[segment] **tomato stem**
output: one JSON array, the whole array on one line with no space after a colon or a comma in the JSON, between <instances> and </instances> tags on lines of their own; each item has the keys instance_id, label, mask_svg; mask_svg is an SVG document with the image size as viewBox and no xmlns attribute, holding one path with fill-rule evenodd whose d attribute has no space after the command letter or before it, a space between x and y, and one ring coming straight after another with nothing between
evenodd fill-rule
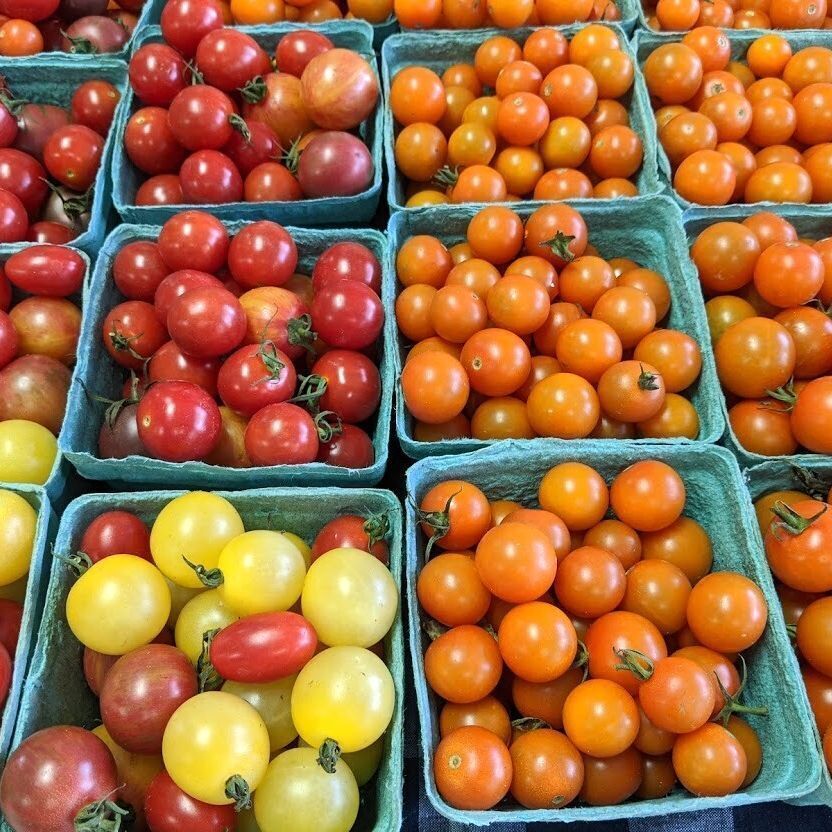
<instances>
[{"instance_id":1,"label":"tomato stem","mask_svg":"<svg viewBox=\"0 0 832 832\"><path fill-rule=\"evenodd\" d=\"M229 118L229 122L236 131L241 134L244 140L247 144L251 144L251 133L244 119L237 114L232 114Z\"/></svg>"},{"instance_id":2,"label":"tomato stem","mask_svg":"<svg viewBox=\"0 0 832 832\"><path fill-rule=\"evenodd\" d=\"M204 85L204 77L192 61L186 62L186 67L191 75L190 83L192 86L197 85Z\"/></svg>"},{"instance_id":3,"label":"tomato stem","mask_svg":"<svg viewBox=\"0 0 832 832\"><path fill-rule=\"evenodd\" d=\"M343 424L339 416L334 411L325 411L318 414L313 418L320 442L327 443L331 441L343 432Z\"/></svg>"},{"instance_id":4,"label":"tomato stem","mask_svg":"<svg viewBox=\"0 0 832 832\"><path fill-rule=\"evenodd\" d=\"M583 672L583 677L582 681L585 681L588 675L589 652L584 642L579 639L577 642L577 649L575 658L572 666L578 668L582 668Z\"/></svg>"},{"instance_id":5,"label":"tomato stem","mask_svg":"<svg viewBox=\"0 0 832 832\"><path fill-rule=\"evenodd\" d=\"M53 557L60 562L64 563L72 572L78 578L92 567L93 561L87 553L80 550L70 555L64 555L53 552Z\"/></svg>"},{"instance_id":6,"label":"tomato stem","mask_svg":"<svg viewBox=\"0 0 832 832\"><path fill-rule=\"evenodd\" d=\"M96 802L88 804L77 813L74 819L74 832L118 832L129 829L135 821L135 815L132 809L125 804L109 800L109 796Z\"/></svg>"},{"instance_id":7,"label":"tomato stem","mask_svg":"<svg viewBox=\"0 0 832 832\"><path fill-rule=\"evenodd\" d=\"M214 639L219 632L219 628L206 631L203 634L201 651L198 658L196 667L198 679L199 692L211 691L219 689L225 680L218 674L210 659L210 653L212 644Z\"/></svg>"},{"instance_id":8,"label":"tomato stem","mask_svg":"<svg viewBox=\"0 0 832 832\"><path fill-rule=\"evenodd\" d=\"M779 519L772 521L771 526L772 533L776 535L782 531L794 536L799 536L829 510L829 506L825 504L817 513L807 519L799 514L792 508L782 501L777 501L771 508L772 513Z\"/></svg>"},{"instance_id":9,"label":"tomato stem","mask_svg":"<svg viewBox=\"0 0 832 832\"><path fill-rule=\"evenodd\" d=\"M300 145L301 137L292 142L289 148L285 153L281 161L284 165L293 175L297 174L301 154Z\"/></svg>"},{"instance_id":10,"label":"tomato stem","mask_svg":"<svg viewBox=\"0 0 832 832\"><path fill-rule=\"evenodd\" d=\"M448 629L433 619L428 618L428 619L423 620L422 629L430 640L434 641L449 630Z\"/></svg>"},{"instance_id":11,"label":"tomato stem","mask_svg":"<svg viewBox=\"0 0 832 832\"><path fill-rule=\"evenodd\" d=\"M767 396L777 402L782 403L788 406L780 412L787 412L792 409L797 400L797 395L794 389L794 379L790 379L786 384L778 388L772 390L767 388L766 392ZM771 405L765 405L770 407Z\"/></svg>"},{"instance_id":12,"label":"tomato stem","mask_svg":"<svg viewBox=\"0 0 832 832\"><path fill-rule=\"evenodd\" d=\"M301 376L301 382L298 389L298 393L288 401L299 404L303 403L307 404L309 410L313 413L318 413L320 400L326 391L328 384L328 380L324 377L316 374L312 374L308 376Z\"/></svg>"},{"instance_id":13,"label":"tomato stem","mask_svg":"<svg viewBox=\"0 0 832 832\"><path fill-rule=\"evenodd\" d=\"M654 668L654 663L648 656L641 652L630 648L614 648L614 652L617 657L621 659L621 663L614 665L615 670L622 670L631 672L636 678L642 681L646 681L652 677Z\"/></svg>"},{"instance_id":14,"label":"tomato stem","mask_svg":"<svg viewBox=\"0 0 832 832\"><path fill-rule=\"evenodd\" d=\"M569 248L570 243L575 239L575 235L567 235L559 230L554 237L538 244L542 247L547 247L556 255L567 262L574 260L575 256Z\"/></svg>"},{"instance_id":15,"label":"tomato stem","mask_svg":"<svg viewBox=\"0 0 832 832\"><path fill-rule=\"evenodd\" d=\"M289 344L302 347L311 353L313 352L312 345L318 335L312 329L312 320L310 314L304 314L297 318L289 320L287 324L287 339Z\"/></svg>"},{"instance_id":16,"label":"tomato stem","mask_svg":"<svg viewBox=\"0 0 832 832\"><path fill-rule=\"evenodd\" d=\"M456 166L452 168L448 166L445 166L437 172L433 178L433 182L441 187L452 188L455 186L458 180L460 168Z\"/></svg>"},{"instance_id":17,"label":"tomato stem","mask_svg":"<svg viewBox=\"0 0 832 832\"><path fill-rule=\"evenodd\" d=\"M511 721L511 728L519 733L527 733L531 731L545 729L551 729L551 725L545 721L541 719L533 717L523 717Z\"/></svg>"},{"instance_id":18,"label":"tomato stem","mask_svg":"<svg viewBox=\"0 0 832 832\"><path fill-rule=\"evenodd\" d=\"M727 691L717 673L714 671L718 687L726 703L713 721L721 722L723 726L726 726L732 714L739 713L764 716L768 716L768 708L764 706L759 707L743 705L739 701L747 683L747 664L741 653L738 657L741 664L740 684L735 694L731 694Z\"/></svg>"},{"instance_id":19,"label":"tomato stem","mask_svg":"<svg viewBox=\"0 0 832 832\"><path fill-rule=\"evenodd\" d=\"M787 634L792 642L796 641L797 635L797 624L788 624L786 627Z\"/></svg>"},{"instance_id":20,"label":"tomato stem","mask_svg":"<svg viewBox=\"0 0 832 832\"><path fill-rule=\"evenodd\" d=\"M447 535L450 529L450 517L449 515L453 499L463 490L461 488L453 494L450 495L442 511L426 512L418 508L416 510L417 518L422 524L426 525L433 530L427 545L425 555L425 560L429 559L434 543Z\"/></svg>"},{"instance_id":21,"label":"tomato stem","mask_svg":"<svg viewBox=\"0 0 832 832\"><path fill-rule=\"evenodd\" d=\"M11 91L7 87L4 91L0 91L0 102L13 116L17 116L25 105L29 103L24 100L14 98Z\"/></svg>"},{"instance_id":22,"label":"tomato stem","mask_svg":"<svg viewBox=\"0 0 832 832\"><path fill-rule=\"evenodd\" d=\"M222 572L219 568L207 569L202 564L195 564L183 556L183 560L195 573L205 587L212 588L216 588L220 586L224 583L224 577Z\"/></svg>"},{"instance_id":23,"label":"tomato stem","mask_svg":"<svg viewBox=\"0 0 832 832\"><path fill-rule=\"evenodd\" d=\"M58 196L61 201L63 210L71 221L77 222L82 215L89 212L91 208L93 197L93 189L92 185L85 193L69 196L65 195L58 186L41 176L41 181L45 182L49 189Z\"/></svg>"},{"instance_id":24,"label":"tomato stem","mask_svg":"<svg viewBox=\"0 0 832 832\"><path fill-rule=\"evenodd\" d=\"M247 82L244 86L239 89L240 94L246 103L255 104L259 103L266 97L268 90L267 86L263 77L258 75Z\"/></svg>"},{"instance_id":25,"label":"tomato stem","mask_svg":"<svg viewBox=\"0 0 832 832\"><path fill-rule=\"evenodd\" d=\"M385 540L389 537L390 531L390 524L388 512L381 512L376 514L370 514L366 519L362 527L368 538L368 548L372 548L377 543Z\"/></svg>"},{"instance_id":26,"label":"tomato stem","mask_svg":"<svg viewBox=\"0 0 832 832\"><path fill-rule=\"evenodd\" d=\"M225 782L225 796L234 801L235 811L240 812L251 808L252 804L252 792L246 780L240 775L234 775Z\"/></svg>"},{"instance_id":27,"label":"tomato stem","mask_svg":"<svg viewBox=\"0 0 832 832\"><path fill-rule=\"evenodd\" d=\"M337 763L341 756L341 748L337 741L331 738L326 738L319 748L319 755L316 761L323 769L327 774L335 774Z\"/></svg>"},{"instance_id":28,"label":"tomato stem","mask_svg":"<svg viewBox=\"0 0 832 832\"><path fill-rule=\"evenodd\" d=\"M638 379L638 387L642 390L658 390L659 386L658 381L660 377L659 375L644 370L643 365L640 364L640 373Z\"/></svg>"},{"instance_id":29,"label":"tomato stem","mask_svg":"<svg viewBox=\"0 0 832 832\"><path fill-rule=\"evenodd\" d=\"M69 41L70 45L69 52L75 54L95 54L99 51L94 44L88 39L81 37L73 37L67 34L67 32L61 29L61 35Z\"/></svg>"}]
</instances>

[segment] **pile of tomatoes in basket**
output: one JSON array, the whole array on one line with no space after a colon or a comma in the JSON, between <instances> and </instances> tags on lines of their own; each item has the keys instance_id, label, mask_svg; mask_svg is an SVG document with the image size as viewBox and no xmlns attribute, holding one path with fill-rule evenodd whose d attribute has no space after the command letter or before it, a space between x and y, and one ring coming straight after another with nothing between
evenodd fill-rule
<instances>
[{"instance_id":1,"label":"pile of tomatoes in basket","mask_svg":"<svg viewBox=\"0 0 832 832\"><path fill-rule=\"evenodd\" d=\"M269 24L290 21L311 24L320 23L345 17L362 19L374 24L385 22L391 15L393 8L393 0L168 0L162 13L162 23L175 17L182 18L201 16L204 20L219 21L226 24L254 25Z\"/></svg>"},{"instance_id":2,"label":"pile of tomatoes in basket","mask_svg":"<svg viewBox=\"0 0 832 832\"><path fill-rule=\"evenodd\" d=\"M721 205L731 202L832 202L832 49L813 45L794 52L788 41L779 34L762 35L749 46L743 62L731 61L731 36L711 25L693 29L679 42L661 44L646 59L643 66L646 83L657 107L658 137L674 171L673 185L679 195L694 204Z\"/></svg>"},{"instance_id":3,"label":"pile of tomatoes in basket","mask_svg":"<svg viewBox=\"0 0 832 832\"><path fill-rule=\"evenodd\" d=\"M82 54L117 52L125 47L135 28L145 0L119 0L118 4L105 0L1 0L0 5L0 57L30 56L42 52L66 52Z\"/></svg>"},{"instance_id":4,"label":"pile of tomatoes in basket","mask_svg":"<svg viewBox=\"0 0 832 832\"><path fill-rule=\"evenodd\" d=\"M495 202L526 197L543 200L589 197L617 198L636 195L638 187L630 180L642 166L643 150L641 137L629 126L628 110L622 101L632 86L635 68L618 35L610 28L596 23L575 32L570 41L556 29L538 29L521 44L507 36L490 37L478 47L472 64L454 64L440 75L425 66L411 66L399 71L392 80L389 105L399 129L394 143L397 169L408 182L408 206L445 202Z\"/></svg>"},{"instance_id":5,"label":"pile of tomatoes in basket","mask_svg":"<svg viewBox=\"0 0 832 832\"><path fill-rule=\"evenodd\" d=\"M782 490L769 493L756 500L755 506L763 535L767 560L778 582L777 589L787 626L794 640L801 660L803 677L822 743L826 765L832 772L832 556L832 489L829 482L819 482L810 475L805 491Z\"/></svg>"},{"instance_id":6,"label":"pile of tomatoes in basket","mask_svg":"<svg viewBox=\"0 0 832 832\"><path fill-rule=\"evenodd\" d=\"M88 225L90 209L94 195L92 187L100 166L105 142L121 94L110 82L90 79L74 91L69 107L20 100L5 82L0 82L0 243L26 241L65 243L82 233Z\"/></svg>"},{"instance_id":7,"label":"pile of tomatoes in basket","mask_svg":"<svg viewBox=\"0 0 832 832\"><path fill-rule=\"evenodd\" d=\"M513 28L523 26L558 25L597 20L621 20L621 13L614 0L513 0L491 0L487 4L476 0L394 0L393 5L398 22L403 28L424 29L440 28L467 29L486 27Z\"/></svg>"},{"instance_id":8,"label":"pile of tomatoes in basket","mask_svg":"<svg viewBox=\"0 0 832 832\"><path fill-rule=\"evenodd\" d=\"M700 376L701 352L695 339L677 330L655 327L667 318L672 300L663 276L624 257L606 261L587 241L587 227L579 212L560 203L539 208L524 222L512 209L493 205L479 211L467 227L467 241L448 250L438 238L420 234L405 241L397 255L397 275L402 288L395 303L400 333L415 345L408 352L401 379L405 405L416 421L414 435L419 441L472 437L485 440L542 436L565 438L697 437L700 421L692 403L682 395Z\"/></svg>"},{"instance_id":9,"label":"pile of tomatoes in basket","mask_svg":"<svg viewBox=\"0 0 832 832\"><path fill-rule=\"evenodd\" d=\"M56 438L63 422L81 325L81 312L77 303L86 273L86 263L76 250L56 245L32 245L12 254L0 269L0 481L44 484L51 471L57 450Z\"/></svg>"},{"instance_id":10,"label":"pile of tomatoes in basket","mask_svg":"<svg viewBox=\"0 0 832 832\"><path fill-rule=\"evenodd\" d=\"M715 26L738 29L821 29L830 27L827 0L657 0L649 0L645 4L649 27L659 30L687 30L703 26Z\"/></svg>"},{"instance_id":11,"label":"pile of tomatoes in basket","mask_svg":"<svg viewBox=\"0 0 832 832\"><path fill-rule=\"evenodd\" d=\"M738 222L728 221L716 223L703 230L691 245L691 257L698 270L704 294L711 296L706 305L719 378L729 398L729 422L738 441L747 451L766 456L793 455L800 448L823 454L832 453L832 322L826 310L832 302L832 237L817 241L798 239L798 232L785 218L763 211Z\"/></svg>"},{"instance_id":12,"label":"pile of tomatoes in basket","mask_svg":"<svg viewBox=\"0 0 832 832\"><path fill-rule=\"evenodd\" d=\"M190 13L162 15L162 30L166 43L146 43L132 56L128 75L136 97L143 105L131 115L124 133L125 151L136 168L150 177L136 192L136 204L219 204L235 202L288 201L359 194L370 186L374 176L374 161L363 140L352 132L374 113L379 93L377 77L371 65L358 52L335 47L328 37L305 29L282 36L273 56L278 71L272 71L272 56L249 35L233 28L223 28L221 19L207 25L205 12L195 15L191 2L177 5Z\"/></svg>"},{"instance_id":13,"label":"pile of tomatoes in basket","mask_svg":"<svg viewBox=\"0 0 832 832\"><path fill-rule=\"evenodd\" d=\"M339 242L319 254L311 276L295 274L299 256L294 240L282 226L266 220L245 226L232 237L219 220L206 213L190 211L166 221L156 241L140 240L126 244L113 260L112 280L127 299L106 312L100 333L105 348L114 361L132 375L125 382L125 398L108 411L98 439L101 457L149 456L168 461L205 460L213 464L236 467L322 462L353 468L369 467L375 458L371 439L363 428L378 408L381 390L380 374L372 356L383 327L384 313L380 297L381 267L373 252L357 242Z\"/></svg>"},{"instance_id":14,"label":"pile of tomatoes in basket","mask_svg":"<svg viewBox=\"0 0 832 832\"><path fill-rule=\"evenodd\" d=\"M14 660L21 626L28 574L32 558L37 522L37 513L21 495L6 489L0 489L0 545L4 554L0 562L0 719L10 687Z\"/></svg>"},{"instance_id":15,"label":"pile of tomatoes in basket","mask_svg":"<svg viewBox=\"0 0 832 832\"><path fill-rule=\"evenodd\" d=\"M148 530L138 515L115 510L98 516L84 532L77 560L87 566L67 594L66 613L70 630L84 646L83 673L99 702L102 724L91 732L71 725L48 728L29 737L11 754L0 782L0 808L14 829L50 828L57 831L78 828L80 819L122 821L128 810L145 821L150 832L172 832L186 828L210 832L237 829L237 812L251 809L261 832L275 832L292 827L291 819L314 812L326 830L348 832L359 809L359 789L373 777L382 757L386 730L393 715L395 694L392 675L379 655L398 610L398 588L386 564L387 543L368 537L366 519L350 515L333 519L319 533L312 548L296 535L261 529L246 531L235 506L218 495L196 491L168 502Z\"/></svg>"},{"instance_id":16,"label":"pile of tomatoes in basket","mask_svg":"<svg viewBox=\"0 0 832 832\"><path fill-rule=\"evenodd\" d=\"M556 809L574 802L610 806L634 796L646 799L664 797L678 783L697 796L721 796L743 789L756 778L763 761L755 728L735 714L766 712L737 702L745 682L734 663L763 636L768 611L762 591L744 575L730 571L712 572L712 548L706 529L684 515L686 486L676 471L663 462L645 459L619 472L609 487L599 473L583 463L565 462L547 471L539 486L537 509L506 500L492 501L469 481L446 481L427 491L418 508L430 556L419 575L417 591L431 641L423 658L428 686L444 701L439 718L441 739L434 754L433 773L440 796L457 808L486 810L496 805L510 792L513 801L531 809ZM610 506L616 519L604 519Z\"/></svg>"}]
</instances>

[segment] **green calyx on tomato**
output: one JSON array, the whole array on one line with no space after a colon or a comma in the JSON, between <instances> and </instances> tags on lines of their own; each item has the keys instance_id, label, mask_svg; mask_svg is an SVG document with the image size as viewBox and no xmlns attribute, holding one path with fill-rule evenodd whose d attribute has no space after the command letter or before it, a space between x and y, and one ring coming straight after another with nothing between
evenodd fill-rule
<instances>
[{"instance_id":1,"label":"green calyx on tomato","mask_svg":"<svg viewBox=\"0 0 832 832\"><path fill-rule=\"evenodd\" d=\"M827 512L829 506L825 505L813 516L806 518L796 512L783 501L777 501L771 508L772 512L778 519L772 521L771 529L776 538L781 531L796 537L801 534Z\"/></svg>"},{"instance_id":2,"label":"green calyx on tomato","mask_svg":"<svg viewBox=\"0 0 832 832\"><path fill-rule=\"evenodd\" d=\"M554 237L540 243L541 246L549 248L556 255L567 262L574 260L575 256L569 247L575 237L574 235L568 235L558 231Z\"/></svg>"},{"instance_id":3,"label":"green calyx on tomato","mask_svg":"<svg viewBox=\"0 0 832 832\"><path fill-rule=\"evenodd\" d=\"M219 629L213 629L203 633L202 649L196 665L198 680L199 692L211 691L218 690L223 684L225 680L218 674L210 659L210 652L212 643L214 639L219 632Z\"/></svg>"},{"instance_id":4,"label":"green calyx on tomato","mask_svg":"<svg viewBox=\"0 0 832 832\"><path fill-rule=\"evenodd\" d=\"M432 529L432 533L427 545L425 553L425 560L429 558L433 547L436 542L447 535L450 530L450 511L452 502L457 495L461 493L461 488L449 496L444 508L440 511L426 512L418 508L416 509L418 520Z\"/></svg>"},{"instance_id":5,"label":"green calyx on tomato","mask_svg":"<svg viewBox=\"0 0 832 832\"><path fill-rule=\"evenodd\" d=\"M654 663L648 656L641 652L633 649L627 648L622 649L616 647L613 652L622 661L614 666L615 670L630 671L638 680L645 681L650 679L653 674L654 667Z\"/></svg>"},{"instance_id":6,"label":"green calyx on tomato","mask_svg":"<svg viewBox=\"0 0 832 832\"><path fill-rule=\"evenodd\" d=\"M225 795L230 799L234 801L235 811L240 812L252 808L252 791L245 779L239 775L234 775L226 781L225 788Z\"/></svg>"},{"instance_id":7,"label":"green calyx on tomato","mask_svg":"<svg viewBox=\"0 0 832 832\"><path fill-rule=\"evenodd\" d=\"M371 547L377 543L388 539L390 532L390 526L389 517L386 512L376 514L372 514L367 517L363 527L364 532L368 535L368 546Z\"/></svg>"},{"instance_id":8,"label":"green calyx on tomato","mask_svg":"<svg viewBox=\"0 0 832 832\"><path fill-rule=\"evenodd\" d=\"M222 571L218 568L207 569L201 564L195 564L183 556L181 556L184 561L195 573L205 587L210 588L216 588L220 586L224 583L224 577Z\"/></svg>"},{"instance_id":9,"label":"green calyx on tomato","mask_svg":"<svg viewBox=\"0 0 832 832\"><path fill-rule=\"evenodd\" d=\"M316 762L329 774L335 774L337 763L341 756L341 749L339 744L333 738L326 738L319 748L319 755Z\"/></svg>"},{"instance_id":10,"label":"green calyx on tomato","mask_svg":"<svg viewBox=\"0 0 832 832\"><path fill-rule=\"evenodd\" d=\"M768 708L764 706L757 707L744 705L739 702L747 681L747 666L744 658L741 653L738 657L741 664L740 683L734 695L728 692L718 674L714 672L719 689L724 699L725 704L713 720L726 726L732 714L746 714L768 716Z\"/></svg>"},{"instance_id":11,"label":"green calyx on tomato","mask_svg":"<svg viewBox=\"0 0 832 832\"><path fill-rule=\"evenodd\" d=\"M135 818L134 812L128 805L112 801L106 798L96 802L88 804L79 811L74 820L74 832L120 832L131 828Z\"/></svg>"},{"instance_id":12,"label":"green calyx on tomato","mask_svg":"<svg viewBox=\"0 0 832 832\"><path fill-rule=\"evenodd\" d=\"M76 577L80 577L93 565L93 561L88 554L82 551L79 551L69 555L64 555L53 553L53 557L67 565Z\"/></svg>"}]
</instances>

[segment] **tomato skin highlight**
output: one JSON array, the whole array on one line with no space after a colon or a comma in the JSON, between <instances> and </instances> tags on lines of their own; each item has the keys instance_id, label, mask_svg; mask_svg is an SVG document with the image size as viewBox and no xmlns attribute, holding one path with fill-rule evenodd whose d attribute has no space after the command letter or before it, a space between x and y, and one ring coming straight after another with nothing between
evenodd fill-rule
<instances>
[{"instance_id":1,"label":"tomato skin highlight","mask_svg":"<svg viewBox=\"0 0 832 832\"><path fill-rule=\"evenodd\" d=\"M217 671L224 679L245 683L271 682L298 673L314 654L318 645L318 639L312 626L303 616L290 612L275 612L251 615L230 624L218 633L211 644L210 653L211 661Z\"/></svg>"}]
</instances>

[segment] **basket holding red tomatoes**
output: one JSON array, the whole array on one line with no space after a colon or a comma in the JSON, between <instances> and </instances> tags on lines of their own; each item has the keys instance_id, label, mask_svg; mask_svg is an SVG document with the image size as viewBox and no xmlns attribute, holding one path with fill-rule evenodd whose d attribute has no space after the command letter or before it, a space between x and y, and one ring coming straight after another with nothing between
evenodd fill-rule
<instances>
[{"instance_id":1,"label":"basket holding red tomatoes","mask_svg":"<svg viewBox=\"0 0 832 832\"><path fill-rule=\"evenodd\" d=\"M299 254L294 238L281 226L268 220L242 226L232 237L220 221L205 212L181 212L161 227L157 240L139 239L124 245L112 261L112 279L125 300L101 314L99 337L111 358L126 374L124 398L108 410L97 441L101 458L144 456L174 462L200 460L227 467L270 466L320 462L356 469L373 466L375 451L368 431L381 399L381 379L377 364L384 312L380 296L381 268L376 255L364 245L346 240L312 252L301 250L302 266L310 265L311 276L297 274Z\"/></svg>"},{"instance_id":2,"label":"basket holding red tomatoes","mask_svg":"<svg viewBox=\"0 0 832 832\"><path fill-rule=\"evenodd\" d=\"M394 0L394 9L398 22L403 28L422 29L471 29L487 27L514 28L525 26L550 26L597 20L616 21L621 20L621 10L613 0L523 0L489 0L485 3L478 0Z\"/></svg>"},{"instance_id":3,"label":"basket holding red tomatoes","mask_svg":"<svg viewBox=\"0 0 832 832\"><path fill-rule=\"evenodd\" d=\"M400 36L385 47L412 51L404 67L390 77L389 103L396 129L393 151L397 174L404 178L406 207L449 202L500 202L523 198L550 200L583 197L616 198L637 195L639 187L632 181L643 165L642 137L630 124L628 105L634 78L634 63L628 53L625 38L609 26L590 24L569 37L552 28L534 29L528 37L499 35L482 40L468 63L441 62L432 53L431 44L441 36Z\"/></svg>"},{"instance_id":4,"label":"basket holding red tomatoes","mask_svg":"<svg viewBox=\"0 0 832 832\"><path fill-rule=\"evenodd\" d=\"M822 744L826 766L832 774L832 633L832 497L832 469L818 471L798 472L802 490L791 489L772 491L758 498L755 504L768 562L777 581L777 590L786 623L802 662L802 673Z\"/></svg>"},{"instance_id":5,"label":"basket holding red tomatoes","mask_svg":"<svg viewBox=\"0 0 832 832\"><path fill-rule=\"evenodd\" d=\"M702 366L700 346L690 334L660 326L670 313L671 293L663 276L624 257L605 260L587 240L586 220L571 206L557 204L537 208L525 221L509 207L489 206L476 213L467 226L467 240L448 249L436 236L414 235L401 245L396 262L400 291L395 305L400 334L413 345L407 354L401 377L403 402L414 419L417 442L469 437L488 440L542 436L562 438L697 438L700 427L698 412L685 395L698 380Z\"/></svg>"},{"instance_id":6,"label":"basket holding red tomatoes","mask_svg":"<svg viewBox=\"0 0 832 832\"><path fill-rule=\"evenodd\" d=\"M199 28L200 16L166 26L164 14L162 30L166 42L145 42L131 58L129 73L133 92L140 105L128 119L122 140L128 159L147 178L134 195L135 205L204 204L287 201L355 195L367 190L373 182L376 167L360 127L375 111L380 89L375 71L366 58L354 50L336 47L327 36L308 30L293 31L278 38L273 56L250 35L234 28Z\"/></svg>"},{"instance_id":7,"label":"basket holding red tomatoes","mask_svg":"<svg viewBox=\"0 0 832 832\"><path fill-rule=\"evenodd\" d=\"M794 50L786 37L772 33L755 38L727 33L710 25L689 31L680 42L666 42L650 51L643 63L644 78L655 103L658 138L673 172L673 185L678 195L691 203L721 206L730 202L825 203L832 199L832 50L820 45ZM731 60L736 50L742 50L743 60Z\"/></svg>"},{"instance_id":8,"label":"basket holding red tomatoes","mask_svg":"<svg viewBox=\"0 0 832 832\"><path fill-rule=\"evenodd\" d=\"M777 29L794 30L831 28L827 0L729 0L645 0L645 13L648 17L647 25L654 30L673 31L688 30L703 26L714 26L744 30L751 29Z\"/></svg>"},{"instance_id":9,"label":"basket holding red tomatoes","mask_svg":"<svg viewBox=\"0 0 832 832\"><path fill-rule=\"evenodd\" d=\"M783 217L763 211L739 221L724 221L705 227L692 242L691 257L698 270L704 295L711 296L706 305L718 374L729 400L728 420L738 443L748 452L765 456L791 455L802 449L819 454L832 454L832 322L826 310L832 302L832 238L816 241L799 238L795 227Z\"/></svg>"},{"instance_id":10,"label":"basket holding red tomatoes","mask_svg":"<svg viewBox=\"0 0 832 832\"><path fill-rule=\"evenodd\" d=\"M388 567L390 527L388 515L340 515L319 529L312 546L296 534L246 526L235 506L218 494L191 492L165 503L149 528L136 513L116 509L96 516L83 532L78 553L67 556L81 574L66 593L66 625L83 647L83 673L102 721L92 732L70 725L50 726L29 736L10 756L0 783L0 808L13 829L49 828L53 832L71 832L80 828L119 829L130 814L152 832L173 832L187 827L207 832L236 829L255 821L260 832L284 831L292 818L314 816L318 826L336 832L349 832L357 817L362 788L372 780L391 741L386 735L395 711L396 683L383 658L399 654L388 636L398 615L398 586ZM287 511L276 496L274 510ZM62 638L62 651L73 646Z\"/></svg>"},{"instance_id":11,"label":"basket holding red tomatoes","mask_svg":"<svg viewBox=\"0 0 832 832\"><path fill-rule=\"evenodd\" d=\"M595 469L581 462L564 462L546 471L532 500L497 499L497 478L488 494L470 482L456 479L437 483L420 497L417 515L427 548L416 589L430 643L423 658L426 681L442 704L432 770L437 791L446 804L464 810L489 810L511 793L510 801L528 809L557 810L578 802L591 806L611 806L632 798L665 798L678 784L697 796L724 796L750 786L764 763L757 731L742 715L765 715L767 709L740 704L746 668L740 654L754 647L765 631L768 611L764 594L754 581L736 571L714 571L709 532L685 512L687 482L666 462L646 458L615 473L609 486ZM534 480L520 492L535 492ZM696 514L696 496L686 504Z\"/></svg>"}]
</instances>

